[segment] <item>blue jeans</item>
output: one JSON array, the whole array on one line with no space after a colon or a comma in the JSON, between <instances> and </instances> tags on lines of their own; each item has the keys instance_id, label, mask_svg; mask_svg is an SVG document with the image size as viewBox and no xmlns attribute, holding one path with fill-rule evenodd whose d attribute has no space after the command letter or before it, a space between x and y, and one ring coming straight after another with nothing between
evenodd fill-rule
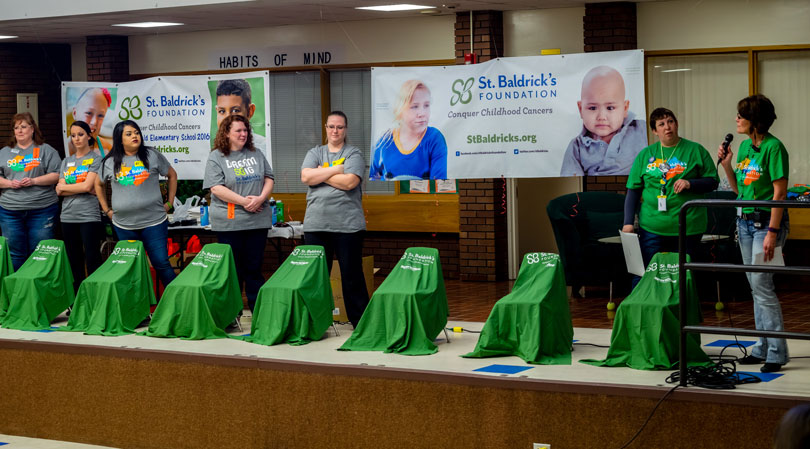
<instances>
[{"instance_id":1,"label":"blue jeans","mask_svg":"<svg viewBox=\"0 0 810 449\"><path fill-rule=\"evenodd\" d=\"M54 238L56 218L59 211L59 204L55 204L40 209L24 210L11 210L0 207L0 226L2 233L7 239L13 267L15 272L19 269L36 248L40 241Z\"/></svg>"},{"instance_id":2,"label":"blue jeans","mask_svg":"<svg viewBox=\"0 0 810 449\"><path fill-rule=\"evenodd\" d=\"M666 236L657 234L647 231L639 227L639 242L645 269L649 264L656 253L661 252L673 252L677 253L679 249L678 244L678 236ZM686 235L686 253L693 259L701 242L702 234ZM641 278L634 275L632 283L634 289Z\"/></svg>"},{"instance_id":3,"label":"blue jeans","mask_svg":"<svg viewBox=\"0 0 810 449\"><path fill-rule=\"evenodd\" d=\"M141 229L135 230L126 230L113 225L118 240L140 240L143 244L152 265L165 288L176 276L174 270L169 263L167 242L168 238L168 221L163 221L162 223Z\"/></svg>"},{"instance_id":4,"label":"blue jeans","mask_svg":"<svg viewBox=\"0 0 810 449\"><path fill-rule=\"evenodd\" d=\"M784 331L784 327L781 308L775 289L772 273L747 272L746 275L752 290L756 330ZM755 254L763 252L763 241L768 232L766 227L756 228L752 220L737 219L737 229L743 262L747 265L753 264ZM760 337L750 352L753 356L763 359L768 363L786 364L789 358L786 340L781 338ZM782 222L776 243L777 247L784 245L789 229L789 221L785 218Z\"/></svg>"}]
</instances>

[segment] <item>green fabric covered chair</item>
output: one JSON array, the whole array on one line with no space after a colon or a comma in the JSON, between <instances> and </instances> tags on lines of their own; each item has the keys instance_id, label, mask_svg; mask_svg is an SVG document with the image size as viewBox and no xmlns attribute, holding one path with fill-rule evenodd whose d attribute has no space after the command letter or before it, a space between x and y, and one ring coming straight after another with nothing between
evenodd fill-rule
<instances>
[{"instance_id":1,"label":"green fabric covered chair","mask_svg":"<svg viewBox=\"0 0 810 449\"><path fill-rule=\"evenodd\" d=\"M290 255L259 291L252 319L251 335L245 338L246 341L267 345L286 343L294 345L302 345L321 338L333 322L332 316L334 305L331 286L323 247L315 245L302 245L295 248Z\"/></svg>"},{"instance_id":2,"label":"green fabric covered chair","mask_svg":"<svg viewBox=\"0 0 810 449\"><path fill-rule=\"evenodd\" d=\"M6 237L0 236L0 284L3 279L14 272Z\"/></svg>"},{"instance_id":3,"label":"green fabric covered chair","mask_svg":"<svg viewBox=\"0 0 810 449\"><path fill-rule=\"evenodd\" d=\"M232 253L230 246L225 244L213 243L204 246L191 263L166 287L148 328L143 334L154 337L177 337L194 340L220 338L226 338L225 327L234 321L243 307L242 298Z\"/></svg>"},{"instance_id":4,"label":"green fabric covered chair","mask_svg":"<svg viewBox=\"0 0 810 449\"><path fill-rule=\"evenodd\" d=\"M641 279L631 294L623 300L616 312L611 338L610 347L605 360L584 360L580 362L597 366L625 366L636 369L645 370L673 369L679 361L679 340L680 332L679 309L679 268L678 253L656 253ZM711 363L708 357L700 347L700 336L696 334L689 334L687 340L687 360L690 365L707 365ZM698 297L689 271L687 277L688 302L687 307L687 324L692 325L700 323L701 319Z\"/></svg>"},{"instance_id":5,"label":"green fabric covered chair","mask_svg":"<svg viewBox=\"0 0 810 449\"><path fill-rule=\"evenodd\" d=\"M524 257L518 276L511 292L496 303L482 330L475 349L462 357L518 356L528 363L539 364L571 364L571 353L573 334L573 329L569 307L563 270L559 255L546 253L528 253Z\"/></svg>"},{"instance_id":6,"label":"green fabric covered chair","mask_svg":"<svg viewBox=\"0 0 810 449\"><path fill-rule=\"evenodd\" d=\"M599 242L600 238L618 236L623 223L624 195L611 192L578 192L557 197L549 202L546 209L550 221L564 269L566 282L571 287L576 298L581 286L609 285L619 292L629 291L631 277L627 272L621 245ZM595 269L593 261L612 261Z\"/></svg>"},{"instance_id":7,"label":"green fabric covered chair","mask_svg":"<svg viewBox=\"0 0 810 449\"><path fill-rule=\"evenodd\" d=\"M75 302L67 325L59 329L66 331L79 331L91 335L117 336L133 333L138 324L148 317L151 305L156 304L155 294L152 288L150 271L142 241L118 241L110 256L99 268L82 282L77 293Z\"/></svg>"},{"instance_id":8,"label":"green fabric covered chair","mask_svg":"<svg viewBox=\"0 0 810 449\"><path fill-rule=\"evenodd\" d=\"M41 242L16 273L6 276L2 281L2 290L0 290L0 318L3 327L22 330L37 330L48 329L52 321L72 304L74 299L73 277L62 240L48 239Z\"/></svg>"},{"instance_id":9,"label":"green fabric covered chair","mask_svg":"<svg viewBox=\"0 0 810 449\"><path fill-rule=\"evenodd\" d=\"M437 349L433 341L446 326L448 313L448 306L438 249L414 247L407 249L398 263L373 295L356 329L340 350L368 351L381 351L409 355L424 355L436 353Z\"/></svg>"}]
</instances>

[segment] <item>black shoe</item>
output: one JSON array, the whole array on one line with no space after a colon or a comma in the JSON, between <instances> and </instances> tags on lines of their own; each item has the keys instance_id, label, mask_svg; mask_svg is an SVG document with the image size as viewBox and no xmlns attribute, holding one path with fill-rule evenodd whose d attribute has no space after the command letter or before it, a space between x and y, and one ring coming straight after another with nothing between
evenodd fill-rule
<instances>
[{"instance_id":1,"label":"black shoe","mask_svg":"<svg viewBox=\"0 0 810 449\"><path fill-rule=\"evenodd\" d=\"M763 373L770 373L780 371L783 365L778 363L772 363L768 362L770 363L766 363L761 367L760 371Z\"/></svg>"},{"instance_id":2,"label":"black shoe","mask_svg":"<svg viewBox=\"0 0 810 449\"><path fill-rule=\"evenodd\" d=\"M737 360L738 363L742 365L752 365L765 363L765 360L758 357L751 355L749 355Z\"/></svg>"}]
</instances>

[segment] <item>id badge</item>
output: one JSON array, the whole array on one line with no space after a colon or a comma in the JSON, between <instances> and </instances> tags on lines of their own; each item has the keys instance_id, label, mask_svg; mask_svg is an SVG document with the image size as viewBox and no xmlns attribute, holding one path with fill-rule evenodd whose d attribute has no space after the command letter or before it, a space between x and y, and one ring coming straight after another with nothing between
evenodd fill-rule
<instances>
[{"instance_id":1,"label":"id badge","mask_svg":"<svg viewBox=\"0 0 810 449\"><path fill-rule=\"evenodd\" d=\"M667 207L666 202L667 196L665 195L660 195L656 198L658 198L658 211L662 212L666 212L667 211Z\"/></svg>"}]
</instances>

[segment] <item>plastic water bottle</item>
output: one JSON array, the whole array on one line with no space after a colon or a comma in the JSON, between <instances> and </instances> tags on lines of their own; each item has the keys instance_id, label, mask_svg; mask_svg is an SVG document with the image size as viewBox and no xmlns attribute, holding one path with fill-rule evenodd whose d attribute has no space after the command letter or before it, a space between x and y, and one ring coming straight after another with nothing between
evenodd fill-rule
<instances>
[{"instance_id":1,"label":"plastic water bottle","mask_svg":"<svg viewBox=\"0 0 810 449\"><path fill-rule=\"evenodd\" d=\"M284 223L284 206L283 201L280 200L276 201L276 223Z\"/></svg>"},{"instance_id":2,"label":"plastic water bottle","mask_svg":"<svg viewBox=\"0 0 810 449\"><path fill-rule=\"evenodd\" d=\"M205 199L203 199L200 204L200 226L204 227L210 225L209 208Z\"/></svg>"},{"instance_id":3,"label":"plastic water bottle","mask_svg":"<svg viewBox=\"0 0 810 449\"><path fill-rule=\"evenodd\" d=\"M276 202L272 196L269 201L270 203L272 222L273 227L275 225L277 221Z\"/></svg>"}]
</instances>

